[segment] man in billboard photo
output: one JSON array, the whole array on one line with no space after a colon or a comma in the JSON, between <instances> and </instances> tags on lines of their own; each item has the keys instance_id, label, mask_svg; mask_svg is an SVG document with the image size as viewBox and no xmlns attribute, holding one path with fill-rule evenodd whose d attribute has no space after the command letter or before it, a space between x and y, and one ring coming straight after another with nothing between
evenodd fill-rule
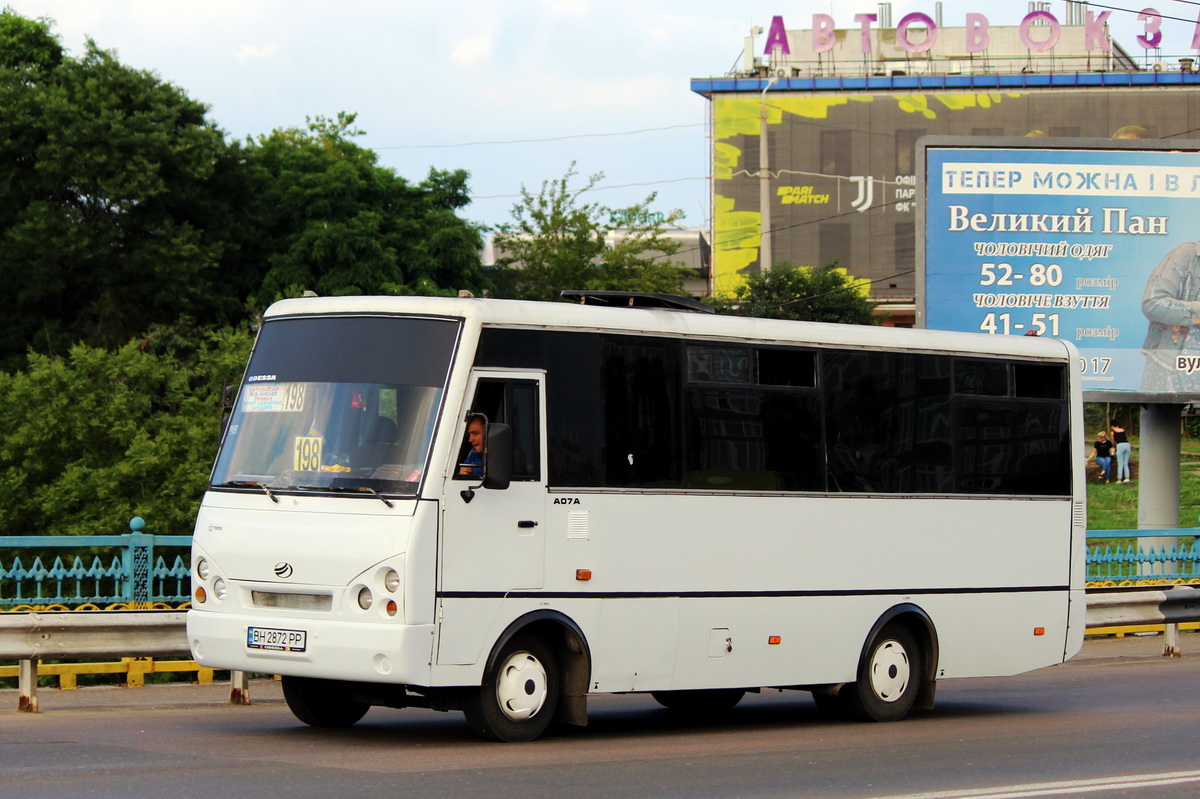
<instances>
[{"instance_id":1,"label":"man in billboard photo","mask_svg":"<svg viewBox=\"0 0 1200 799\"><path fill-rule=\"evenodd\" d=\"M1200 370L1190 366L1191 360L1181 360L1181 356L1200 357L1200 242L1189 242L1177 246L1166 255L1150 275L1142 301L1142 310L1150 322L1142 350L1146 358L1141 387L1144 391L1165 392L1195 391L1200 389Z\"/></svg>"}]
</instances>

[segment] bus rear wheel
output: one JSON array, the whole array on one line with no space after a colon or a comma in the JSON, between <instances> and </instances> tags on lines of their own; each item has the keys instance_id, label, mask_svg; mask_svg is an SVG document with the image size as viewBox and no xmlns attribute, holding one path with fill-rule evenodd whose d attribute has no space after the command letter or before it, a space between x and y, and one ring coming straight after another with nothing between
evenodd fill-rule
<instances>
[{"instance_id":1,"label":"bus rear wheel","mask_svg":"<svg viewBox=\"0 0 1200 799\"><path fill-rule=\"evenodd\" d=\"M486 739L506 742L529 741L538 738L552 721L558 702L560 679L557 660L552 650L540 639L528 636L516 636L503 647L478 689L467 689L462 700L463 711L470 728Z\"/></svg>"},{"instance_id":2,"label":"bus rear wheel","mask_svg":"<svg viewBox=\"0 0 1200 799\"><path fill-rule=\"evenodd\" d=\"M744 689L713 689L703 690L652 691L651 695L655 701L664 707L677 712L690 715L704 715L726 712L738 704L745 695Z\"/></svg>"},{"instance_id":3,"label":"bus rear wheel","mask_svg":"<svg viewBox=\"0 0 1200 799\"><path fill-rule=\"evenodd\" d=\"M345 684L330 680L282 676L283 695L289 708L297 719L308 725L318 727L351 727L362 718L370 708L370 704L352 699Z\"/></svg>"},{"instance_id":4,"label":"bus rear wheel","mask_svg":"<svg viewBox=\"0 0 1200 799\"><path fill-rule=\"evenodd\" d=\"M893 721L903 719L912 708L920 689L922 678L922 656L916 640L908 628L898 623L888 623L873 639L865 651L858 670L856 683L843 687L843 693L847 692L846 705L851 715L862 720L875 721Z\"/></svg>"}]
</instances>

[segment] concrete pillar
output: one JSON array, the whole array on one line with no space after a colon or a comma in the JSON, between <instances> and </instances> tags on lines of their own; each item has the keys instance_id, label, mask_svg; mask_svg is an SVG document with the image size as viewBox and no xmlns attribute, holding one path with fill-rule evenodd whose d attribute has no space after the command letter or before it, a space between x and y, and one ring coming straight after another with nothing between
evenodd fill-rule
<instances>
[{"instance_id":1,"label":"concrete pillar","mask_svg":"<svg viewBox=\"0 0 1200 799\"><path fill-rule=\"evenodd\" d=\"M1138 529L1178 528L1179 523L1180 502L1181 423L1182 405L1153 404L1142 406L1138 482ZM1143 548L1169 549L1179 545L1179 537L1144 537L1139 541ZM1177 625L1167 625L1163 656L1180 656ZM1173 566L1164 567L1163 577L1174 571Z\"/></svg>"},{"instance_id":2,"label":"concrete pillar","mask_svg":"<svg viewBox=\"0 0 1200 799\"><path fill-rule=\"evenodd\" d=\"M1181 443L1181 423L1182 405L1142 405L1138 481L1138 529L1177 528L1179 523L1179 508Z\"/></svg>"}]
</instances>

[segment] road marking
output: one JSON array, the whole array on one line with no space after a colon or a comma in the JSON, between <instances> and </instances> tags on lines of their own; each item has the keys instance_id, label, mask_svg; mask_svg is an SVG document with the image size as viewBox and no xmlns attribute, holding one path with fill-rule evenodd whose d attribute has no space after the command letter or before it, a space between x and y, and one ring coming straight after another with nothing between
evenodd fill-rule
<instances>
[{"instance_id":1,"label":"road marking","mask_svg":"<svg viewBox=\"0 0 1200 799\"><path fill-rule=\"evenodd\" d=\"M1167 785L1200 782L1200 771L1184 771L1159 774L1149 774L1053 782L1035 783L978 789L953 790L873 797L871 799L1023 799L1038 797L1087 793L1135 788L1147 788Z\"/></svg>"}]
</instances>

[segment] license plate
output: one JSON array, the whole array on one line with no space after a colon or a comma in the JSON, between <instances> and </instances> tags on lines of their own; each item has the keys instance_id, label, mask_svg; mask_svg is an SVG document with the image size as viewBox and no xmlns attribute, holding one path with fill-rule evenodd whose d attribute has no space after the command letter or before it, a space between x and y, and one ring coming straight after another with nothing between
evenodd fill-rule
<instances>
[{"instance_id":1,"label":"license plate","mask_svg":"<svg viewBox=\"0 0 1200 799\"><path fill-rule=\"evenodd\" d=\"M247 627L247 648L254 649L287 652L305 652L307 644L307 633L303 630L280 629L255 627Z\"/></svg>"}]
</instances>

